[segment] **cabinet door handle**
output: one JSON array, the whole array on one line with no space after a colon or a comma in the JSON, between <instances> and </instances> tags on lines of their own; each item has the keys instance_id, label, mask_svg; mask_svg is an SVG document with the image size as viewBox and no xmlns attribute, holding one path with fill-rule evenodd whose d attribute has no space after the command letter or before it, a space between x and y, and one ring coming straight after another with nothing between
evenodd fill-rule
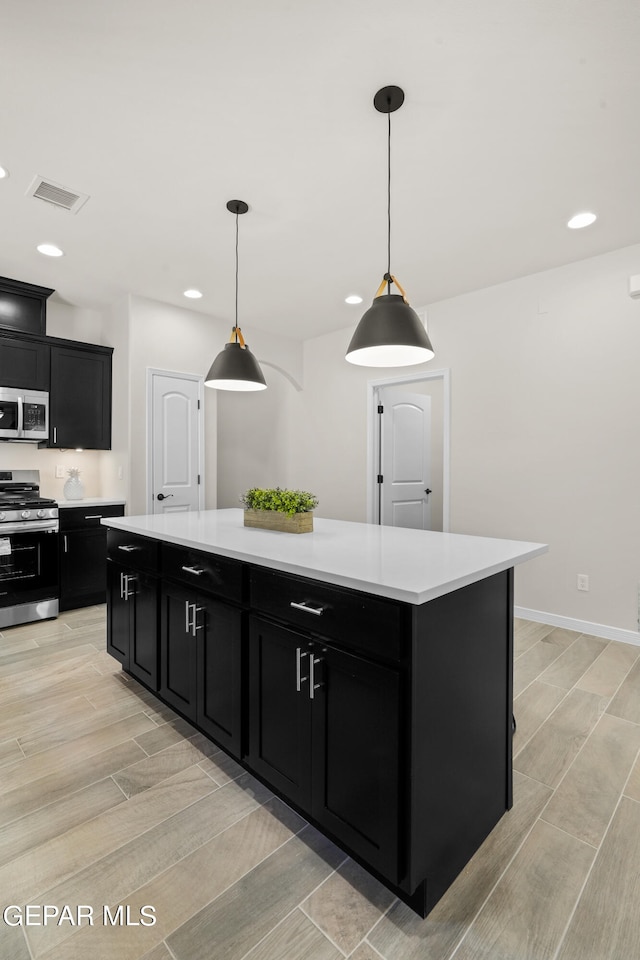
<instances>
[{"instance_id":1,"label":"cabinet door handle","mask_svg":"<svg viewBox=\"0 0 640 960\"><path fill-rule=\"evenodd\" d=\"M124 600L125 599L124 594L124 573L120 571L120 599Z\"/></svg>"},{"instance_id":2,"label":"cabinet door handle","mask_svg":"<svg viewBox=\"0 0 640 960\"><path fill-rule=\"evenodd\" d=\"M190 635L191 631L191 617L190 613L192 604L188 601L185 601L185 633Z\"/></svg>"},{"instance_id":3,"label":"cabinet door handle","mask_svg":"<svg viewBox=\"0 0 640 960\"><path fill-rule=\"evenodd\" d=\"M198 576L202 575L205 571L203 569L192 566L183 565L181 568L182 571Z\"/></svg>"},{"instance_id":4,"label":"cabinet door handle","mask_svg":"<svg viewBox=\"0 0 640 960\"><path fill-rule=\"evenodd\" d=\"M57 427L54 426L53 429L53 441L54 445L57 444Z\"/></svg>"},{"instance_id":5,"label":"cabinet door handle","mask_svg":"<svg viewBox=\"0 0 640 960\"><path fill-rule=\"evenodd\" d=\"M128 553L137 551L141 549L141 547L134 545L118 545L118 549Z\"/></svg>"},{"instance_id":6,"label":"cabinet door handle","mask_svg":"<svg viewBox=\"0 0 640 960\"><path fill-rule=\"evenodd\" d=\"M130 599L131 597L135 595L135 590L129 588L132 584L135 585L136 581L135 575L123 574L124 580L124 592L123 599L126 600Z\"/></svg>"},{"instance_id":7,"label":"cabinet door handle","mask_svg":"<svg viewBox=\"0 0 640 960\"><path fill-rule=\"evenodd\" d=\"M302 657L308 656L308 650L303 651L299 646L296 650L296 688L297 692L301 692L301 684L309 680L309 676L301 677L301 667Z\"/></svg>"},{"instance_id":8,"label":"cabinet door handle","mask_svg":"<svg viewBox=\"0 0 640 960\"><path fill-rule=\"evenodd\" d=\"M68 538L66 534L63 535L64 553L68 553Z\"/></svg>"},{"instance_id":9,"label":"cabinet door handle","mask_svg":"<svg viewBox=\"0 0 640 960\"><path fill-rule=\"evenodd\" d=\"M290 601L290 607L316 616L320 616L324 613L324 609L321 605L317 606L308 606L306 602L298 602Z\"/></svg>"},{"instance_id":10,"label":"cabinet door handle","mask_svg":"<svg viewBox=\"0 0 640 960\"><path fill-rule=\"evenodd\" d=\"M315 665L321 663L323 658L317 658L312 655L310 657L309 689L309 697L311 700L315 699L315 691L324 684L315 682Z\"/></svg>"},{"instance_id":11,"label":"cabinet door handle","mask_svg":"<svg viewBox=\"0 0 640 960\"><path fill-rule=\"evenodd\" d=\"M197 631L203 629L204 624L197 625L197 614L203 611L205 607L198 607L195 602L192 604L193 612L193 617L191 625L192 629L192 635L195 639Z\"/></svg>"}]
</instances>

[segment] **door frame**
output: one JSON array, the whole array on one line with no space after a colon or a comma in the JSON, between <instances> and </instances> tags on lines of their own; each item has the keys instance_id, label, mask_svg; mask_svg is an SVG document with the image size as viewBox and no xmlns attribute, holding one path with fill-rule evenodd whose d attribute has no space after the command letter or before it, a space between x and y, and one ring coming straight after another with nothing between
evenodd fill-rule
<instances>
[{"instance_id":1,"label":"door frame","mask_svg":"<svg viewBox=\"0 0 640 960\"><path fill-rule=\"evenodd\" d=\"M443 369L419 372L381 379L368 380L367 388L367 523L379 524L378 509L377 484L376 479L378 471L379 443L377 425L377 414L373 411L377 403L378 389L393 386L405 386L412 383L430 380L443 380L443 474L442 479L443 489L442 532L449 532L450 525L450 368Z\"/></svg>"},{"instance_id":2,"label":"door frame","mask_svg":"<svg viewBox=\"0 0 640 960\"><path fill-rule=\"evenodd\" d=\"M198 383L198 402L199 406L198 427L198 471L200 478L200 483L198 487L198 511L202 510L204 506L205 475L204 440L204 379L202 375L190 374L179 371L173 371L157 368L146 367L146 404L147 408L146 425L146 500L148 513L153 515L153 500L154 496L153 481L153 380L154 376L160 376L191 381Z\"/></svg>"}]
</instances>

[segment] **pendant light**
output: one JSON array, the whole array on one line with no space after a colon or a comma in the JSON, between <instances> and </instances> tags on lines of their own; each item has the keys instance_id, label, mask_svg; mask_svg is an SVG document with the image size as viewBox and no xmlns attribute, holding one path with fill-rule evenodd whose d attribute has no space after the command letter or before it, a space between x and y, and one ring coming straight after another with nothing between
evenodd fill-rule
<instances>
[{"instance_id":1,"label":"pendant light","mask_svg":"<svg viewBox=\"0 0 640 960\"><path fill-rule=\"evenodd\" d=\"M226 205L227 209L236 215L236 230L235 261L236 265L235 280L235 321L229 341L215 358L205 379L205 385L216 389L240 391L254 391L266 389L267 385L257 360L247 346L238 323L238 216L247 213L248 205L242 200L231 200Z\"/></svg>"},{"instance_id":2,"label":"pendant light","mask_svg":"<svg viewBox=\"0 0 640 960\"><path fill-rule=\"evenodd\" d=\"M374 106L379 112L388 114L388 156L387 201L388 240L387 247L387 270L373 300L372 306L363 315L353 335L346 354L346 360L357 365L376 367L405 366L424 362L433 358L434 352L424 326L417 314L410 306L404 290L391 271L391 114L400 108L404 100L404 92L398 86L387 86L378 91L374 98ZM391 293L392 283L400 290L400 295Z\"/></svg>"}]
</instances>

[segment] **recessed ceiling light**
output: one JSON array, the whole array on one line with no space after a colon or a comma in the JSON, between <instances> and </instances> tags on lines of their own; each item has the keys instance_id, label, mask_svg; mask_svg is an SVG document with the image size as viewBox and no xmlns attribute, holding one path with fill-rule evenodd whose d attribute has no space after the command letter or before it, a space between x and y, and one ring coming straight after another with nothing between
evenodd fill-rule
<instances>
[{"instance_id":1,"label":"recessed ceiling light","mask_svg":"<svg viewBox=\"0 0 640 960\"><path fill-rule=\"evenodd\" d=\"M9 174L7 170L1 166L0 167L0 179L5 178L9 176Z\"/></svg>"},{"instance_id":2,"label":"recessed ceiling light","mask_svg":"<svg viewBox=\"0 0 640 960\"><path fill-rule=\"evenodd\" d=\"M358 304L363 302L363 298L358 295L350 295L345 298L345 302L348 304Z\"/></svg>"},{"instance_id":3,"label":"recessed ceiling light","mask_svg":"<svg viewBox=\"0 0 640 960\"><path fill-rule=\"evenodd\" d=\"M38 252L46 256L53 257L60 257L64 255L63 250L57 246L53 244L48 243L38 244L37 248Z\"/></svg>"},{"instance_id":4,"label":"recessed ceiling light","mask_svg":"<svg viewBox=\"0 0 640 960\"><path fill-rule=\"evenodd\" d=\"M588 226L594 223L597 217L594 213L585 211L575 215L568 221L567 226L571 229L580 229Z\"/></svg>"},{"instance_id":5,"label":"recessed ceiling light","mask_svg":"<svg viewBox=\"0 0 640 960\"><path fill-rule=\"evenodd\" d=\"M197 299L202 298L203 295L202 292L196 289L188 289L184 291L183 295L188 298L193 299Z\"/></svg>"}]
</instances>

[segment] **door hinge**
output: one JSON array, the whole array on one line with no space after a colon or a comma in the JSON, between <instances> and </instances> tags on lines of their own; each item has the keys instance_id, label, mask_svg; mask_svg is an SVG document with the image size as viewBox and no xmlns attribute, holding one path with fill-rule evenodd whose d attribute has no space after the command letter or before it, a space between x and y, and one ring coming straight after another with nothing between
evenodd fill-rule
<instances>
[{"instance_id":1,"label":"door hinge","mask_svg":"<svg viewBox=\"0 0 640 960\"><path fill-rule=\"evenodd\" d=\"M197 483L199 486L201 482L200 475L199 473L197 476Z\"/></svg>"},{"instance_id":2,"label":"door hinge","mask_svg":"<svg viewBox=\"0 0 640 960\"><path fill-rule=\"evenodd\" d=\"M378 484L382 484L383 482L383 476L382 474L378 474L377 477L377 482Z\"/></svg>"},{"instance_id":3,"label":"door hinge","mask_svg":"<svg viewBox=\"0 0 640 960\"><path fill-rule=\"evenodd\" d=\"M384 408L382 404L378 404L377 410L378 414L383 414L384 410Z\"/></svg>"},{"instance_id":4,"label":"door hinge","mask_svg":"<svg viewBox=\"0 0 640 960\"><path fill-rule=\"evenodd\" d=\"M200 410L200 399L198 399L197 402L197 409Z\"/></svg>"}]
</instances>

